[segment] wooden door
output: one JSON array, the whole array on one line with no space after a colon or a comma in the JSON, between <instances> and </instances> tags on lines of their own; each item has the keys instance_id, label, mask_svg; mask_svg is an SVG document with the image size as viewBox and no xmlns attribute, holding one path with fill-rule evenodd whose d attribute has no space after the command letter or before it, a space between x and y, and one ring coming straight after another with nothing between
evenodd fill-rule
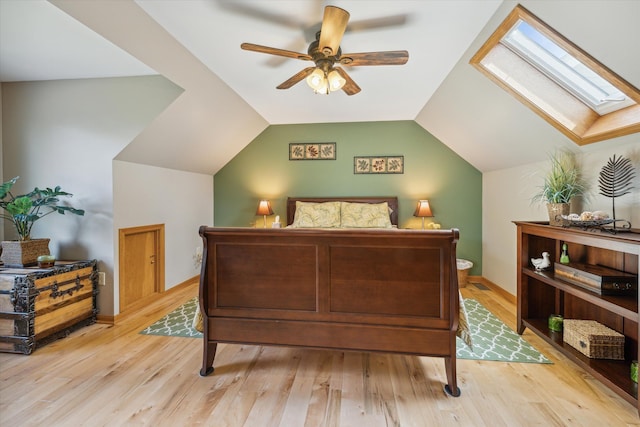
<instances>
[{"instance_id":1,"label":"wooden door","mask_svg":"<svg viewBox=\"0 0 640 427\"><path fill-rule=\"evenodd\" d=\"M164 224L154 225L121 229L119 235L119 288L120 312L124 312L127 308L140 301L164 291Z\"/></svg>"}]
</instances>

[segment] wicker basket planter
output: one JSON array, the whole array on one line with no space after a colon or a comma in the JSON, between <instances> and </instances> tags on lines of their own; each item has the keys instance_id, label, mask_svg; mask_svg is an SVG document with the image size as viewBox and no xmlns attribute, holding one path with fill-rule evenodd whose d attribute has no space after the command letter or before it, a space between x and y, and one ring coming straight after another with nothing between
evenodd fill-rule
<instances>
[{"instance_id":1,"label":"wicker basket planter","mask_svg":"<svg viewBox=\"0 0 640 427\"><path fill-rule=\"evenodd\" d=\"M570 204L566 203L548 203L547 207L549 219L549 225L554 226L562 227L563 226L568 225L568 221L562 217L564 216L568 216L570 212Z\"/></svg>"},{"instance_id":2,"label":"wicker basket planter","mask_svg":"<svg viewBox=\"0 0 640 427\"><path fill-rule=\"evenodd\" d=\"M6 267L23 267L37 265L37 260L38 256L51 254L48 247L50 239L46 238L42 239L35 239L23 241L2 241L2 254L0 258Z\"/></svg>"}]
</instances>

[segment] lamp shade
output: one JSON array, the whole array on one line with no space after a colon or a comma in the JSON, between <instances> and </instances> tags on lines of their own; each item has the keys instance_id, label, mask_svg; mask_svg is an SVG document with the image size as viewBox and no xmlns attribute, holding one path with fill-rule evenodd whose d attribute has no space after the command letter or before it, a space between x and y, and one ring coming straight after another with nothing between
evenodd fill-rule
<instances>
[{"instance_id":1,"label":"lamp shade","mask_svg":"<svg viewBox=\"0 0 640 427\"><path fill-rule=\"evenodd\" d=\"M268 200L261 200L259 203L256 213L256 215L272 215L273 213L270 203Z\"/></svg>"},{"instance_id":2,"label":"lamp shade","mask_svg":"<svg viewBox=\"0 0 640 427\"><path fill-rule=\"evenodd\" d=\"M316 68L306 79L308 85L313 89L315 93L319 93L326 94L328 93L328 83L326 74L321 68Z\"/></svg>"},{"instance_id":3,"label":"lamp shade","mask_svg":"<svg viewBox=\"0 0 640 427\"><path fill-rule=\"evenodd\" d=\"M333 69L333 70L329 72L327 78L330 91L335 91L341 89L345 85L346 81L340 74L337 70Z\"/></svg>"},{"instance_id":4,"label":"lamp shade","mask_svg":"<svg viewBox=\"0 0 640 427\"><path fill-rule=\"evenodd\" d=\"M433 217L433 215L428 200L420 200L417 205L416 209L414 213L414 216L419 217Z\"/></svg>"}]
</instances>

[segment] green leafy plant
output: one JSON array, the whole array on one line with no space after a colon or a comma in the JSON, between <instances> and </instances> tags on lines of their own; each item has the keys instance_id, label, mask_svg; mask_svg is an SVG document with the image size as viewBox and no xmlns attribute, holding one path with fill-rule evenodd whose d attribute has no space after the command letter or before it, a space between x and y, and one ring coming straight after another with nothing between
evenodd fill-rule
<instances>
[{"instance_id":1,"label":"green leafy plant","mask_svg":"<svg viewBox=\"0 0 640 427\"><path fill-rule=\"evenodd\" d=\"M33 224L38 220L52 213L56 212L63 215L67 212L78 215L84 215L85 211L60 204L60 197L71 197L72 194L61 190L60 186L57 186L53 189L49 188L43 189L36 188L27 194L15 196L11 193L11 189L19 178L18 176L0 185L0 207L3 209L2 218L13 223L19 236L20 240L30 240L30 235Z\"/></svg>"},{"instance_id":2,"label":"green leafy plant","mask_svg":"<svg viewBox=\"0 0 640 427\"><path fill-rule=\"evenodd\" d=\"M554 204L561 203L570 203L571 199L578 196L582 196L586 191L587 187L583 178L579 167L573 154L567 151L560 151L550 156L551 166L544 178L544 182L539 192L532 199L532 201L543 202Z\"/></svg>"}]
</instances>

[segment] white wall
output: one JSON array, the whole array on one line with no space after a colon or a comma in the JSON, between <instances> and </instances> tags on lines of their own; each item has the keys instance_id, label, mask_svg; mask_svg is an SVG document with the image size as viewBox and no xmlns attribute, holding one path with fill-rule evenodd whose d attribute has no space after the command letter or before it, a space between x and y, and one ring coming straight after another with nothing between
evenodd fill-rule
<instances>
[{"instance_id":1,"label":"white wall","mask_svg":"<svg viewBox=\"0 0 640 427\"><path fill-rule=\"evenodd\" d=\"M4 177L21 176L15 187L17 193L28 192L36 186L43 187L60 185L63 189L75 195L71 200L73 205L86 211L85 217L53 214L35 224L31 237L51 237L50 251L60 259L98 259L100 271L106 271L107 283L98 294L98 307L100 314L109 315L114 313L113 273L115 266L113 230L114 226L112 160L124 147L181 93L181 89L159 76L9 83L2 83ZM7 238L15 238L15 234L6 223L5 234Z\"/></svg>"},{"instance_id":2,"label":"white wall","mask_svg":"<svg viewBox=\"0 0 640 427\"><path fill-rule=\"evenodd\" d=\"M55 6L184 89L184 93L176 101L119 153L117 160L213 175L229 161L267 127L268 123L251 106L150 16L135 1L64 1L50 0Z\"/></svg>"},{"instance_id":3,"label":"white wall","mask_svg":"<svg viewBox=\"0 0 640 427\"><path fill-rule=\"evenodd\" d=\"M199 266L193 262L197 247L201 251L202 242L198 234L198 228L202 225L213 226L213 177L209 175L174 170L119 161L113 161L113 186L114 200L113 207L114 217L113 238L116 243L120 229L155 224L165 224L165 289L168 289L200 273ZM117 266L114 275L114 305L117 314L119 304L119 270ZM114 246L114 255L117 261L118 242Z\"/></svg>"},{"instance_id":4,"label":"white wall","mask_svg":"<svg viewBox=\"0 0 640 427\"><path fill-rule=\"evenodd\" d=\"M3 167L4 159L2 145L3 147L2 126L2 102L0 102L0 182L5 182L3 171ZM4 223L0 227L0 241L4 240ZM0 83L0 101L2 98L2 86ZM5 222L3 219L3 223Z\"/></svg>"},{"instance_id":5,"label":"white wall","mask_svg":"<svg viewBox=\"0 0 640 427\"><path fill-rule=\"evenodd\" d=\"M548 217L545 205L530 203L531 197L537 193L542 182L542 174L548 169L548 160L512 168L483 173L483 269L482 276L500 286L513 295L517 294L516 271L516 228L512 221L519 220L525 221L532 220L547 221ZM592 148L578 156L585 177L591 188L591 196L583 201L583 205L572 206L572 212L579 213L583 210L603 210L611 214L612 203L611 199L598 194L598 178L600 170L614 154L618 156L622 155L630 159L636 168L636 177L632 193L616 199L616 218L629 220L634 228L640 228L640 134L636 134L636 141L614 148L608 148L605 143L600 143L600 149Z\"/></svg>"}]
</instances>

